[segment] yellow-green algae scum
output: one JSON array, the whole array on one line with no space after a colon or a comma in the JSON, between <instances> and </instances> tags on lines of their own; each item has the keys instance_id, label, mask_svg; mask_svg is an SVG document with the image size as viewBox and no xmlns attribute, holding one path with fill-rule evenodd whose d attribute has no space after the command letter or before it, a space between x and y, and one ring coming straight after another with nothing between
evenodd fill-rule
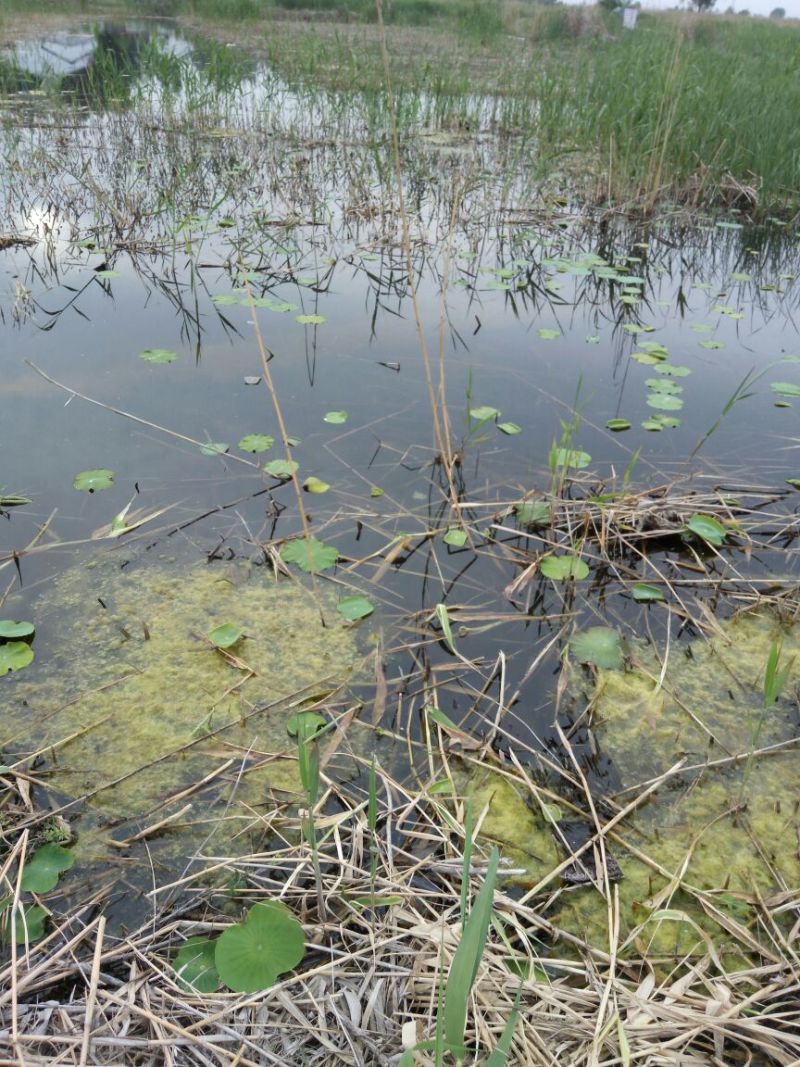
<instances>
[{"instance_id":1,"label":"yellow-green algae scum","mask_svg":"<svg viewBox=\"0 0 800 1067\"><path fill-rule=\"evenodd\" d=\"M620 809L642 792L647 782L664 774L681 758L702 768L674 777L617 828L625 844L608 842L624 873L618 888L621 907L621 940L629 949L671 954L706 950L703 930L724 953L737 941L709 916L702 899L734 921L746 925L752 917L750 903L800 886L800 750L792 745L779 753L713 767L708 764L798 737L797 687L800 680L800 627L783 627L770 615L753 613L721 624L722 634L684 646L672 644L661 685L662 661L649 645L637 643L629 670L598 670L595 682L587 671L571 666L570 696L579 712L589 704L595 736L602 754L613 763L621 788L614 799ZM545 876L565 854L556 855L545 819L532 813L523 783L513 788L496 773L484 772L472 776L476 810L489 803L482 835L498 842L514 865L527 867L529 884ZM597 889L563 888L551 917L557 926L608 949L607 906ZM763 709L764 672L773 640L781 642L781 664L791 663L787 683L776 705Z\"/></svg>"},{"instance_id":2,"label":"yellow-green algae scum","mask_svg":"<svg viewBox=\"0 0 800 1067\"><path fill-rule=\"evenodd\" d=\"M278 580L267 567L238 563L183 566L167 559L121 571L119 558L112 555L64 573L33 608L36 617L52 617L56 630L53 652L39 652L33 667L0 680L4 708L1 743L7 757L55 746L35 772L63 799L94 793L89 803L95 813L126 819L146 814L171 795L201 780L231 756L237 761L218 787L227 820L226 845L245 822L257 822L258 813L275 806L272 796L293 799L300 789L293 744L286 731L286 702L300 694L318 694L345 684L361 662L354 631L336 615L335 600L320 582L316 591L288 580ZM229 621L247 635L230 650L250 671L232 662L208 641L208 631ZM248 751L251 765L260 753L280 756L241 776L237 773ZM99 859L93 833L84 833L76 848ZM181 749L228 722L231 727L181 753ZM202 801L186 820L203 820ZM154 822L175 809L166 807L148 820ZM119 785L95 791L128 774ZM84 729L81 735L61 746L62 740ZM207 822L200 828L205 839L212 828ZM138 828L128 823L123 835Z\"/></svg>"}]
</instances>

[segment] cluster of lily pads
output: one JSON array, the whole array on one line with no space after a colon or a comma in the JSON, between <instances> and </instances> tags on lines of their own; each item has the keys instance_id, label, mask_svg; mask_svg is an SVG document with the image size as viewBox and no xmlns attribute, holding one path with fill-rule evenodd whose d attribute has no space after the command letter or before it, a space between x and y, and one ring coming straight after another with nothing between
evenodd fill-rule
<instances>
[{"instance_id":1,"label":"cluster of lily pads","mask_svg":"<svg viewBox=\"0 0 800 1067\"><path fill-rule=\"evenodd\" d=\"M20 893L40 896L50 892L55 888L62 873L72 868L75 861L73 851L55 843L45 843L24 864L19 883ZM13 934L16 944L24 944L42 938L48 912L43 906L20 900L16 910ZM0 934L3 940L10 940L12 933L11 919L14 901L13 894L0 900Z\"/></svg>"},{"instance_id":2,"label":"cluster of lily pads","mask_svg":"<svg viewBox=\"0 0 800 1067\"><path fill-rule=\"evenodd\" d=\"M11 620L0 620L0 675L4 675L12 671L19 670L29 665L34 660L34 652L30 644L35 633L35 628L33 623L27 621Z\"/></svg>"}]
</instances>

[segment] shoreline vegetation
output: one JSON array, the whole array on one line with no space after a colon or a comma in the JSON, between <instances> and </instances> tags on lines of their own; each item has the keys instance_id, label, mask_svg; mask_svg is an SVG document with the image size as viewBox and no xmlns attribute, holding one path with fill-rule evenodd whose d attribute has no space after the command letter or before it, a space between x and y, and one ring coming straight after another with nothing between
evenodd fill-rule
<instances>
[{"instance_id":1,"label":"shoreline vegetation","mask_svg":"<svg viewBox=\"0 0 800 1067\"><path fill-rule=\"evenodd\" d=\"M800 126L800 23L709 14L641 12L635 32L622 30L618 15L595 7L545 6L470 0L397 0L385 9L392 83L399 100L400 135L413 136L414 99L427 98L443 129L514 139L521 159L542 179L556 173L577 200L596 208L613 207L646 212L676 204L692 209L714 206L738 208L750 216L794 218L800 205ZM132 4L79 3L40 7L46 18L173 17L194 30L266 59L278 75L310 92L357 90L367 98L384 94L384 75L373 4L303 3L279 6L255 0L230 5L208 0ZM8 38L17 26L29 32L37 24L15 14L15 0L8 0L0 17L0 35ZM475 112L474 99L485 94L495 101L489 111ZM387 131L381 124L371 132L378 141Z\"/></svg>"},{"instance_id":2,"label":"shoreline vegetation","mask_svg":"<svg viewBox=\"0 0 800 1067\"><path fill-rule=\"evenodd\" d=\"M392 0L377 27L368 4L274 7L256 0L28 5L7 0L0 9L0 43L68 26L117 25L78 74L35 73L2 60L4 197L3 251L30 254L31 270L16 275L10 328L55 330L66 308L91 329L114 301L169 306L180 341L155 337L125 364L70 360L93 336L64 331L63 365L25 360L29 381L83 422L122 427L125 453L156 444L155 467L87 466L70 486L85 514L63 526L1 471L0 516L13 543L0 560L0 700L8 700L0 745L0 1061L26 1067L339 1067L792 1067L800 1061L799 584L796 573L799 480L787 463L733 464L706 454L762 384L781 417L800 396L795 356L782 347L740 378L700 431L682 407L725 325L756 303L791 320L800 188L800 25L765 20L643 12L634 33L598 9L465 0ZM396 351L369 353L390 382L361 425L320 391L316 331L336 326L342 381L349 336L335 319L345 271L373 279L388 316L414 323L420 351L400 355L424 413L417 440L398 440L380 403L403 404ZM524 429L477 392L469 365L463 412L448 394L449 352L473 354L450 319L449 286L461 284L478 335L486 292L546 347L516 390L546 397L556 436L522 468L508 460ZM596 309L585 367L612 328L627 372L648 374L644 423L595 415L580 376L571 401L548 395L532 369L563 358L568 318L584 298ZM727 265L724 291L684 257L674 306L651 291L694 224ZM671 353L652 318L686 311L698 290L715 322L692 322L695 349ZM192 390L191 370L212 372L213 403L240 411L259 397L258 424L218 427ZM191 58L125 29L125 19L164 20L193 34ZM137 495L103 527L91 509L118 481ZM305 381L292 363L305 360L317 407L300 430ZM618 442L640 430L667 443L662 455ZM614 215L646 216L614 242L602 220ZM214 479L222 504L195 507L194 486ZM173 425L144 409L148 389L162 390ZM620 444L595 464L584 438ZM600 236L584 239L571 220L597 217ZM167 444L184 464L171 485ZM33 569L63 552L63 572ZM44 433L41 462L59 459ZM90 318L79 298L101 292Z\"/></svg>"}]
</instances>

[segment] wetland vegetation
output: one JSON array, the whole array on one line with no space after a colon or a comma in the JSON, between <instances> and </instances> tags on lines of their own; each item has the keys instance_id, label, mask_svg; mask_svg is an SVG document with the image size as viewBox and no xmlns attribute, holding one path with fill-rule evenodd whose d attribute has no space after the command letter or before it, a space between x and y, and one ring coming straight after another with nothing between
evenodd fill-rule
<instances>
[{"instance_id":1,"label":"wetland vegetation","mask_svg":"<svg viewBox=\"0 0 800 1067\"><path fill-rule=\"evenodd\" d=\"M777 21L643 12L633 33L600 9L462 0L395 0L386 6L187 2L25 5L6 0L0 9L0 311L4 414L0 426L0 872L0 1045L9 1062L231 1064L794 1064L800 1056L800 860L798 519L800 28Z\"/></svg>"}]
</instances>

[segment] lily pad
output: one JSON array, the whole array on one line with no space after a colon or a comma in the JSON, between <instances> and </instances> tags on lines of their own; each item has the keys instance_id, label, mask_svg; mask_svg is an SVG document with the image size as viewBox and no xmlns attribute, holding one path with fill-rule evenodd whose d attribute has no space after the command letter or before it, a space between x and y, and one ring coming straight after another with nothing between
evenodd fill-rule
<instances>
[{"instance_id":1,"label":"lily pad","mask_svg":"<svg viewBox=\"0 0 800 1067\"><path fill-rule=\"evenodd\" d=\"M274 444L274 437L270 435L258 434L249 434L240 439L237 447L242 450L254 453L260 453L269 450Z\"/></svg>"},{"instance_id":2,"label":"lily pad","mask_svg":"<svg viewBox=\"0 0 800 1067\"><path fill-rule=\"evenodd\" d=\"M296 461L290 461L282 459L276 459L265 464L263 469L267 473L274 477L286 480L290 479L297 470L299 465Z\"/></svg>"},{"instance_id":3,"label":"lily pad","mask_svg":"<svg viewBox=\"0 0 800 1067\"><path fill-rule=\"evenodd\" d=\"M340 411L329 411L324 417L323 421L330 424L339 425L346 423L349 416L347 411L342 410Z\"/></svg>"},{"instance_id":4,"label":"lily pad","mask_svg":"<svg viewBox=\"0 0 800 1067\"><path fill-rule=\"evenodd\" d=\"M800 385L788 382L779 381L770 383L770 388L776 393L782 396L796 397L800 397Z\"/></svg>"},{"instance_id":5,"label":"lily pad","mask_svg":"<svg viewBox=\"0 0 800 1067\"><path fill-rule=\"evenodd\" d=\"M319 314L302 314L295 317L295 321L303 325L318 325L326 322L326 317Z\"/></svg>"},{"instance_id":6,"label":"lily pad","mask_svg":"<svg viewBox=\"0 0 800 1067\"><path fill-rule=\"evenodd\" d=\"M4 675L9 672L19 670L29 665L34 660L34 653L30 645L23 641L13 641L0 645L0 675Z\"/></svg>"},{"instance_id":7,"label":"lily pad","mask_svg":"<svg viewBox=\"0 0 800 1067\"><path fill-rule=\"evenodd\" d=\"M22 891L42 894L50 892L57 884L60 874L74 866L75 858L72 851L54 843L48 843L39 848L26 863L22 874L20 886Z\"/></svg>"},{"instance_id":8,"label":"lily pad","mask_svg":"<svg viewBox=\"0 0 800 1067\"><path fill-rule=\"evenodd\" d=\"M589 663L605 669L621 669L624 664L624 657L622 639L619 632L609 627L598 626L590 628L574 635L569 642L570 651L580 663Z\"/></svg>"},{"instance_id":9,"label":"lily pad","mask_svg":"<svg viewBox=\"0 0 800 1067\"><path fill-rule=\"evenodd\" d=\"M683 406L683 401L680 397L661 392L652 392L646 397L646 402L649 407L662 410L680 410Z\"/></svg>"},{"instance_id":10,"label":"lily pad","mask_svg":"<svg viewBox=\"0 0 800 1067\"><path fill-rule=\"evenodd\" d=\"M374 610L374 605L368 598L362 595L351 595L343 598L338 601L336 610L348 621L355 621L366 617L372 614Z\"/></svg>"},{"instance_id":11,"label":"lily pad","mask_svg":"<svg viewBox=\"0 0 800 1067\"><path fill-rule=\"evenodd\" d=\"M480 406L469 409L469 414L472 419L481 422L485 422L499 417L501 412L495 408L490 406Z\"/></svg>"},{"instance_id":12,"label":"lily pad","mask_svg":"<svg viewBox=\"0 0 800 1067\"><path fill-rule=\"evenodd\" d=\"M449 528L443 537L444 542L454 547L461 548L467 543L467 535L466 531L460 528Z\"/></svg>"},{"instance_id":13,"label":"lily pad","mask_svg":"<svg viewBox=\"0 0 800 1067\"><path fill-rule=\"evenodd\" d=\"M621 418L612 418L607 421L606 428L614 432L621 432L630 429L631 424L628 420Z\"/></svg>"},{"instance_id":14,"label":"lily pad","mask_svg":"<svg viewBox=\"0 0 800 1067\"><path fill-rule=\"evenodd\" d=\"M154 364L168 364L174 362L178 357L178 353L174 351L161 348L148 348L139 353L141 359Z\"/></svg>"},{"instance_id":15,"label":"lily pad","mask_svg":"<svg viewBox=\"0 0 800 1067\"><path fill-rule=\"evenodd\" d=\"M216 941L198 935L187 940L172 963L178 975L180 984L189 992L208 994L214 992L219 988L221 981L215 962Z\"/></svg>"},{"instance_id":16,"label":"lily pad","mask_svg":"<svg viewBox=\"0 0 800 1067\"><path fill-rule=\"evenodd\" d=\"M721 545L725 539L728 531L717 519L708 515L699 513L692 516L687 520L685 529L710 544L716 546Z\"/></svg>"},{"instance_id":17,"label":"lily pad","mask_svg":"<svg viewBox=\"0 0 800 1067\"><path fill-rule=\"evenodd\" d=\"M203 455L212 456L217 456L225 454L229 451L230 445L224 442L210 442L200 448Z\"/></svg>"},{"instance_id":18,"label":"lily pad","mask_svg":"<svg viewBox=\"0 0 800 1067\"><path fill-rule=\"evenodd\" d=\"M537 331L539 338L550 340L554 340L561 337L561 331L553 328L541 328Z\"/></svg>"},{"instance_id":19,"label":"lily pad","mask_svg":"<svg viewBox=\"0 0 800 1067\"><path fill-rule=\"evenodd\" d=\"M338 560L339 556L338 549L311 536L310 540L299 538L292 540L285 544L281 552L281 558L287 563L293 563L306 572L317 573L332 568Z\"/></svg>"},{"instance_id":20,"label":"lily pad","mask_svg":"<svg viewBox=\"0 0 800 1067\"><path fill-rule=\"evenodd\" d=\"M94 469L78 473L74 478L73 485L76 490L92 493L96 491L107 489L113 486L114 482L114 471L107 469Z\"/></svg>"},{"instance_id":21,"label":"lily pad","mask_svg":"<svg viewBox=\"0 0 800 1067\"><path fill-rule=\"evenodd\" d=\"M16 640L32 636L35 631L34 624L26 621L0 620L0 640Z\"/></svg>"},{"instance_id":22,"label":"lily pad","mask_svg":"<svg viewBox=\"0 0 800 1067\"><path fill-rule=\"evenodd\" d=\"M667 376L681 378L689 376L692 372L690 368L682 365L675 365L668 363L659 363L654 369L656 373Z\"/></svg>"},{"instance_id":23,"label":"lily pad","mask_svg":"<svg viewBox=\"0 0 800 1067\"><path fill-rule=\"evenodd\" d=\"M547 556L540 561L539 570L544 576L554 580L562 581L570 579L579 580L585 579L589 573L589 567L580 557L570 554L554 556Z\"/></svg>"},{"instance_id":24,"label":"lily pad","mask_svg":"<svg viewBox=\"0 0 800 1067\"><path fill-rule=\"evenodd\" d=\"M305 949L303 927L286 906L276 901L256 903L250 910L244 922L230 927L221 934L216 944L215 961L220 978L233 991L239 993L253 993L271 987L281 974L294 968L302 961Z\"/></svg>"},{"instance_id":25,"label":"lily pad","mask_svg":"<svg viewBox=\"0 0 800 1067\"><path fill-rule=\"evenodd\" d=\"M522 432L522 428L518 424L511 422L497 423L498 430L507 435L516 435Z\"/></svg>"},{"instance_id":26,"label":"lily pad","mask_svg":"<svg viewBox=\"0 0 800 1067\"><path fill-rule=\"evenodd\" d=\"M634 600L642 602L661 601L665 599L662 590L655 586L642 583L638 583L633 586L631 590Z\"/></svg>"},{"instance_id":27,"label":"lily pad","mask_svg":"<svg viewBox=\"0 0 800 1067\"><path fill-rule=\"evenodd\" d=\"M231 623L223 623L208 632L208 639L217 647L223 649L227 649L232 647L241 640L244 635L243 630Z\"/></svg>"},{"instance_id":28,"label":"lily pad","mask_svg":"<svg viewBox=\"0 0 800 1067\"><path fill-rule=\"evenodd\" d=\"M514 507L515 514L520 522L529 526L540 526L549 524L550 520L551 512L550 506L544 501L540 500L518 502Z\"/></svg>"},{"instance_id":29,"label":"lily pad","mask_svg":"<svg viewBox=\"0 0 800 1067\"><path fill-rule=\"evenodd\" d=\"M558 448L555 452L555 466L578 469L583 469L587 467L591 461L591 455L583 451L563 448Z\"/></svg>"},{"instance_id":30,"label":"lily pad","mask_svg":"<svg viewBox=\"0 0 800 1067\"><path fill-rule=\"evenodd\" d=\"M324 494L330 490L330 484L314 476L310 476L304 481L303 486L304 490L313 494Z\"/></svg>"}]
</instances>

